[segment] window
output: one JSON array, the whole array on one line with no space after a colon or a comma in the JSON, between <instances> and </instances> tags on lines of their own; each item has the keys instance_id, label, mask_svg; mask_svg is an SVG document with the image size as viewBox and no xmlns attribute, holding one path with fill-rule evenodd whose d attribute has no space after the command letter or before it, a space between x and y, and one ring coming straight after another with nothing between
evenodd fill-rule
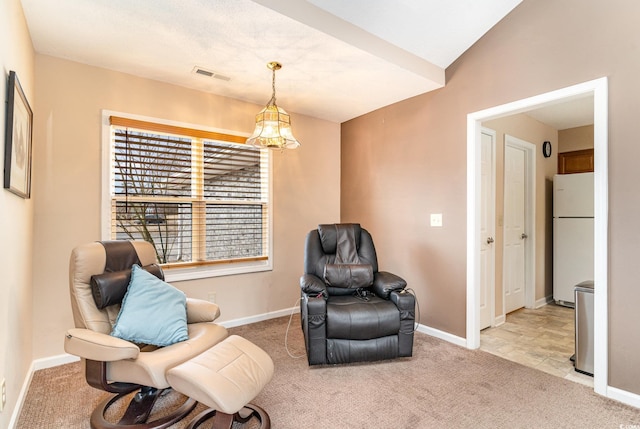
<instances>
[{"instance_id":1,"label":"window","mask_svg":"<svg viewBox=\"0 0 640 429\"><path fill-rule=\"evenodd\" d=\"M108 129L108 198L106 212L105 238L113 240L144 239L154 245L158 259L167 271L167 276L175 280L270 269L270 193L269 152L244 145L245 137L105 114L105 124Z\"/></svg>"}]
</instances>

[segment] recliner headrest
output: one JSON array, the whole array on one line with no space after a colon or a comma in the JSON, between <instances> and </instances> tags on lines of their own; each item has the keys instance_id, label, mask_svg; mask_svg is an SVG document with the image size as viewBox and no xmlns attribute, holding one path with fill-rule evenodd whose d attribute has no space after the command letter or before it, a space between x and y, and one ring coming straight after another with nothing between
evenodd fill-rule
<instances>
[{"instance_id":1,"label":"recliner headrest","mask_svg":"<svg viewBox=\"0 0 640 429\"><path fill-rule=\"evenodd\" d=\"M351 227L354 231L355 240L357 250L360 246L360 242L361 228L360 224L352 223L354 224L324 224L318 225L318 231L322 247L325 254L335 254L337 249L337 230L336 226L339 225L343 227Z\"/></svg>"},{"instance_id":2,"label":"recliner headrest","mask_svg":"<svg viewBox=\"0 0 640 429\"><path fill-rule=\"evenodd\" d=\"M104 273L91 276L90 282L92 294L96 305L98 309L102 309L108 306L121 303L128 288L131 276L131 270L133 265L141 265L140 259L135 248L131 242L127 241L101 241L100 243L104 247L106 257ZM159 278L164 281L164 275L160 266L156 264L150 264L142 268Z\"/></svg>"},{"instance_id":3,"label":"recliner headrest","mask_svg":"<svg viewBox=\"0 0 640 429\"><path fill-rule=\"evenodd\" d=\"M121 303L128 289L131 278L131 268L125 270L105 272L103 274L91 276L90 284L93 298L98 309L102 309L108 306ZM160 266L156 264L150 264L141 268L154 275L161 280L164 280L164 275Z\"/></svg>"}]
</instances>

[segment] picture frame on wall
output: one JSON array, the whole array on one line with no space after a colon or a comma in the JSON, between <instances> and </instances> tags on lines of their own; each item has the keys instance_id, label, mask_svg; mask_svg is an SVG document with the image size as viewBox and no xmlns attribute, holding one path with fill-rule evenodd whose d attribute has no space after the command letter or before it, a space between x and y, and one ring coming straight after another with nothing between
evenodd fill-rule
<instances>
[{"instance_id":1,"label":"picture frame on wall","mask_svg":"<svg viewBox=\"0 0 640 429\"><path fill-rule=\"evenodd\" d=\"M31 185L32 137L33 113L15 72L11 70L9 74L6 119L5 142L4 188L23 198L30 198Z\"/></svg>"}]
</instances>

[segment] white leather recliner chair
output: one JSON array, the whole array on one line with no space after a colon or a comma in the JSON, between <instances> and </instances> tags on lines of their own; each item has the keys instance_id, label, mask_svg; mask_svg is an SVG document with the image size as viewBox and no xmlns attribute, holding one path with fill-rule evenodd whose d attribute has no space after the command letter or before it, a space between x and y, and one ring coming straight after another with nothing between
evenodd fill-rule
<instances>
[{"instance_id":1,"label":"white leather recliner chair","mask_svg":"<svg viewBox=\"0 0 640 429\"><path fill-rule=\"evenodd\" d=\"M183 297L186 307L186 329L182 328L182 337L172 344L164 346L143 344L114 336L116 324L125 323L120 307L129 306L134 298L125 298L132 275L132 266L137 265L146 271L139 275L148 276L149 272L163 280L162 270L157 264L155 249L150 243L143 241L90 242L72 250L70 262L70 292L75 328L68 330L65 340L65 351L82 358L85 365L87 382L93 387L115 394L98 405L90 418L91 428L98 429L124 427L136 429L165 428L188 415L198 403L190 396L197 396L199 401L215 409L207 414L207 418L214 414L224 415L230 427L233 422L233 416L245 407L260 420L264 429L270 427L269 416L259 407L248 404L262 389L273 375L273 363L266 353L245 339L235 336L229 337L226 328L212 322L220 315L218 305L205 301ZM188 398L170 414L148 422L157 398L167 389L173 388L170 377L179 388L174 389ZM107 421L105 414L110 407L123 397L138 390L117 423ZM222 366L242 366L236 371L229 372L224 376L233 380L229 383L216 374L216 366L194 368L188 365L191 361L197 362L222 361ZM146 310L165 319L163 310L154 312L145 301L143 311L139 310L142 318L141 325L155 325L143 314ZM203 381L204 373L212 376Z\"/></svg>"}]
</instances>

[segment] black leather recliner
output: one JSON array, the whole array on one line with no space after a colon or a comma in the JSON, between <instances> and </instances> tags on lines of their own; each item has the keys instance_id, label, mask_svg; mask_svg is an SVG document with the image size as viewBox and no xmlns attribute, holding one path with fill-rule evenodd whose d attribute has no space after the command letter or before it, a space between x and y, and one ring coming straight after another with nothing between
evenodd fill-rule
<instances>
[{"instance_id":1,"label":"black leather recliner","mask_svg":"<svg viewBox=\"0 0 640 429\"><path fill-rule=\"evenodd\" d=\"M308 233L305 245L304 272L300 280L301 294L301 320L309 365L324 364L338 364L363 361L372 361L412 356L415 313L415 299L413 295L405 291L406 281L396 275L378 270L377 256L371 235L358 224L324 224Z\"/></svg>"}]
</instances>

